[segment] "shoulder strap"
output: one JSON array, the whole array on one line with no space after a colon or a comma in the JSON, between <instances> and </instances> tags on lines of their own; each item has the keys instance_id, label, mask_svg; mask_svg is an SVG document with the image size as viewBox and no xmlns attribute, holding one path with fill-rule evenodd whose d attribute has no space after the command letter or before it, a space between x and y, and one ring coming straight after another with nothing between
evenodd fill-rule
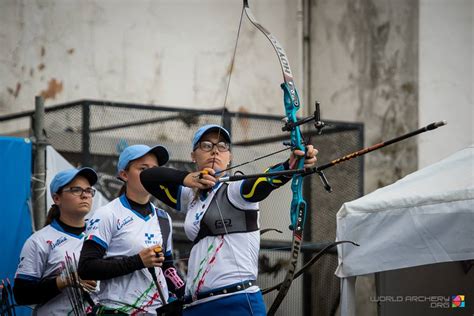
<instances>
[{"instance_id":1,"label":"shoulder strap","mask_svg":"<svg viewBox=\"0 0 474 316\"><path fill-rule=\"evenodd\" d=\"M158 220L158 221L161 231L163 242L163 250L165 254L168 250L167 248L166 250L167 244L167 243L171 230L168 214L163 210L156 208L156 212Z\"/></svg>"}]
</instances>

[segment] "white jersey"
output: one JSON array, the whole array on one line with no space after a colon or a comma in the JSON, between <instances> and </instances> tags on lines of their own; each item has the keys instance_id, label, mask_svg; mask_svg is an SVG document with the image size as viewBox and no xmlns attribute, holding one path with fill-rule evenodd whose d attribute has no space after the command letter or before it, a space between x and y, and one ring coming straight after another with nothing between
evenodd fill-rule
<instances>
[{"instance_id":1,"label":"white jersey","mask_svg":"<svg viewBox=\"0 0 474 316\"><path fill-rule=\"evenodd\" d=\"M22 249L20 256L20 261L16 273L15 278L33 281L39 281L44 279L57 277L61 273L67 252L68 257L75 258L78 262L85 234L76 235L63 230L55 219L53 222L35 233L27 239ZM55 297L44 304L35 306L35 315L66 315L72 312L72 308L65 289L60 294Z\"/></svg>"},{"instance_id":2,"label":"white jersey","mask_svg":"<svg viewBox=\"0 0 474 316\"><path fill-rule=\"evenodd\" d=\"M155 245L163 245L162 235L157 216L158 209L154 208L154 212L146 217L132 209L126 197L123 195L104 206L96 210L93 217L89 219L87 229L87 240L93 240L106 249L105 258L117 258L136 255L145 248ZM155 311L162 303L151 275L147 268L145 268L123 276L101 281L100 290L98 294L99 303L107 307L118 309L129 314L133 312L155 314ZM168 292L166 282L161 269L155 268L156 274L163 290L166 300L168 300ZM165 243L167 252L172 250L171 242L172 238L170 231L168 239ZM171 226L171 218L161 210L167 216Z\"/></svg>"},{"instance_id":3,"label":"white jersey","mask_svg":"<svg viewBox=\"0 0 474 316\"><path fill-rule=\"evenodd\" d=\"M193 246L189 258L186 288L186 294L191 296L244 281L257 279L258 269L258 256L260 245L260 232L256 231L215 236L207 236L200 240ZM194 198L195 194L191 188L181 187L180 201L180 210L187 211L184 227L186 235L191 241L195 240L200 229L201 221L217 191L223 184L219 184L204 198ZM234 182L228 185L227 194L230 204L242 210L258 210L258 203L251 203L244 200L240 193L240 182ZM245 291L251 293L260 289L256 286L252 286ZM202 302L215 299L211 297L198 301ZM231 295L240 293L236 292Z\"/></svg>"}]
</instances>

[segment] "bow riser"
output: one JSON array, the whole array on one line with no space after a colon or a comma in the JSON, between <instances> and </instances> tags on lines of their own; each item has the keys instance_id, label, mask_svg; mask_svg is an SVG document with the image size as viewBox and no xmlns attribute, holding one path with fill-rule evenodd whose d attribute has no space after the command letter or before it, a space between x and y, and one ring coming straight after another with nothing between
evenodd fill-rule
<instances>
[{"instance_id":1,"label":"bow riser","mask_svg":"<svg viewBox=\"0 0 474 316\"><path fill-rule=\"evenodd\" d=\"M306 203L303 198L302 194L303 186L303 177L297 175L293 177L291 187L293 194L291 205L291 210L290 214L291 222L290 229L292 230L296 229L300 208L304 206L301 225L303 225L306 217ZM286 115L289 122L297 122L296 113L300 108L294 104L299 104L297 91L290 88L287 83L283 83L281 87L284 93L284 102ZM294 127L290 132L291 145L296 149L303 151L305 151L303 139L299 127ZM304 158L298 160L297 165L295 169L304 169Z\"/></svg>"}]
</instances>

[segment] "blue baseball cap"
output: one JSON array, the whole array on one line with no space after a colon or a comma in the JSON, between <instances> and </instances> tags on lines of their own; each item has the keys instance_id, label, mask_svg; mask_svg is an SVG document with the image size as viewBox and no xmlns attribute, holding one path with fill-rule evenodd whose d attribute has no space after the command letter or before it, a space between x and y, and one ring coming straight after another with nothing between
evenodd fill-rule
<instances>
[{"instance_id":1,"label":"blue baseball cap","mask_svg":"<svg viewBox=\"0 0 474 316\"><path fill-rule=\"evenodd\" d=\"M192 142L193 150L195 150L200 140L203 136L205 134L212 131L215 131L219 132L220 130L220 136L221 134L230 145L231 142L230 133L224 128L219 125L213 124L209 124L201 127L200 127L194 135Z\"/></svg>"},{"instance_id":2,"label":"blue baseball cap","mask_svg":"<svg viewBox=\"0 0 474 316\"><path fill-rule=\"evenodd\" d=\"M93 169L88 167L86 167L79 169L68 169L57 173L53 179L50 184L50 192L52 196L65 186L71 182L76 176L80 175L84 177L88 180L90 185L92 186L97 183L98 178L97 174Z\"/></svg>"},{"instance_id":3,"label":"blue baseball cap","mask_svg":"<svg viewBox=\"0 0 474 316\"><path fill-rule=\"evenodd\" d=\"M151 153L155 155L157 159L159 166L164 165L169 159L169 155L167 150L164 146L159 145L152 147L147 146L142 144L135 145L129 146L123 150L119 157L117 168L118 174L121 170L125 170L128 164L132 161L140 158L144 156L149 153Z\"/></svg>"}]
</instances>

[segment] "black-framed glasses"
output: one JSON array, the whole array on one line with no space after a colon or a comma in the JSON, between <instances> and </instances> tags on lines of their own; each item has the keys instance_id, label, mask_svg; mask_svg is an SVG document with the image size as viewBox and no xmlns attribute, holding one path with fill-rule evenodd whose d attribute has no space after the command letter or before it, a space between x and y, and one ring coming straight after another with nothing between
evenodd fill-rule
<instances>
[{"instance_id":1,"label":"black-framed glasses","mask_svg":"<svg viewBox=\"0 0 474 316\"><path fill-rule=\"evenodd\" d=\"M82 194L91 195L89 196L94 197L96 192L96 191L94 188L90 187L84 189L80 187L72 187L68 189L63 189L62 192L69 192L73 195L78 196L82 196Z\"/></svg>"},{"instance_id":2,"label":"black-framed glasses","mask_svg":"<svg viewBox=\"0 0 474 316\"><path fill-rule=\"evenodd\" d=\"M199 143L199 148L204 151L206 152L210 152L215 147L213 146L217 147L218 151L221 152L225 152L229 151L230 147L229 143L223 141L216 143L215 143L208 141L202 141L200 142Z\"/></svg>"}]
</instances>

